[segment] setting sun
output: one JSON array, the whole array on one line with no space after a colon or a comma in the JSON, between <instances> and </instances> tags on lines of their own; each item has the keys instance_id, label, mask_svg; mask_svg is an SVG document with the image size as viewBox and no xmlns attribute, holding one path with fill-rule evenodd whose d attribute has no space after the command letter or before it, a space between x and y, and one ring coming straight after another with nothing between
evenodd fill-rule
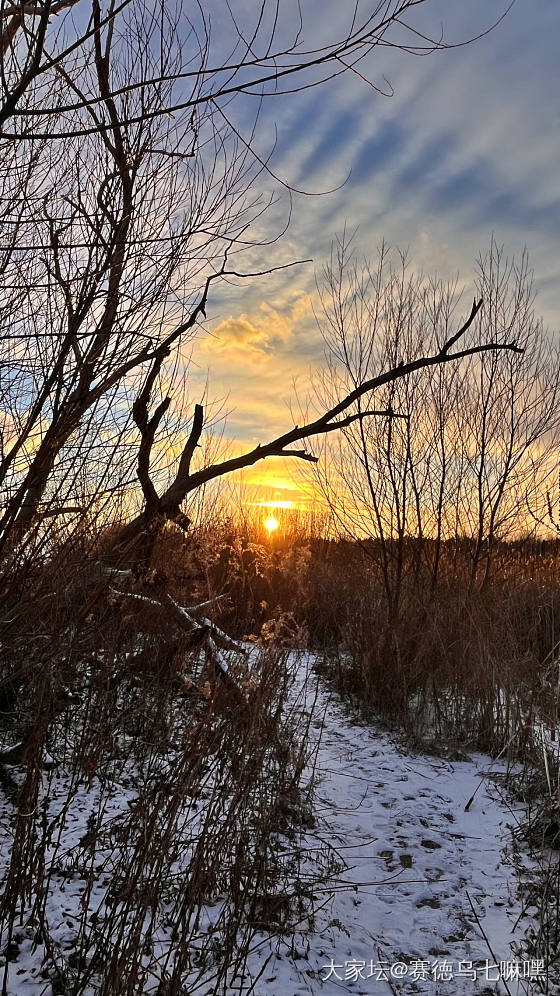
<instances>
[{"instance_id":1,"label":"setting sun","mask_svg":"<svg viewBox=\"0 0 560 996\"><path fill-rule=\"evenodd\" d=\"M274 532L278 528L279 524L278 520L272 515L264 520L265 529L270 533Z\"/></svg>"}]
</instances>

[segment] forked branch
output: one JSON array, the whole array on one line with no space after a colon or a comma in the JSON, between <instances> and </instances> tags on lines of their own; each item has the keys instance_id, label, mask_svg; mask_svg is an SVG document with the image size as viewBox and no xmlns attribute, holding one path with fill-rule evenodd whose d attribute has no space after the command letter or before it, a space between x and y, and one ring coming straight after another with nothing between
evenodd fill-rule
<instances>
[{"instance_id":1,"label":"forked branch","mask_svg":"<svg viewBox=\"0 0 560 996\"><path fill-rule=\"evenodd\" d=\"M437 352L407 362L403 361L383 372L363 382L317 419L295 427L265 444L261 444L240 455L191 472L191 463L203 430L203 407L196 405L191 431L179 462L175 478L157 502L157 513L164 519L175 519L181 514L180 507L189 494L210 481L251 466L269 457L293 457L316 463L317 459L307 448L294 448L298 443L339 430L367 417L407 418L391 408L345 413L364 396L385 385L393 383L421 369L456 361L466 357L490 351L507 351L520 354L524 351L515 343L492 342L453 351L454 347L469 329L482 306L482 300L475 300L469 315L459 330L447 339ZM119 541L133 539L149 522L148 508L124 528ZM146 453L140 454L144 460Z\"/></svg>"}]
</instances>

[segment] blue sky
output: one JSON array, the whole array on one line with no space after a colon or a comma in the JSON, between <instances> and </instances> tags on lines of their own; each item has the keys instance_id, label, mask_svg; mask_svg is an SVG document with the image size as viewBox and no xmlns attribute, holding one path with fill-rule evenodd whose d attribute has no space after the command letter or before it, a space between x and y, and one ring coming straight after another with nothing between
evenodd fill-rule
<instances>
[{"instance_id":1,"label":"blue sky","mask_svg":"<svg viewBox=\"0 0 560 996\"><path fill-rule=\"evenodd\" d=\"M247 443L261 440L289 425L294 379L304 397L308 372L322 363L323 349L311 308L316 272L328 258L331 241L346 229L355 233L354 245L361 254L372 256L383 239L392 246L407 248L419 268L448 277L459 275L469 303L476 255L487 247L492 235L512 254L528 246L538 292L537 308L552 331L559 326L560 300L560 5L554 0L518 0L493 32L473 44L419 58L388 48L376 50L361 68L375 85L386 88L387 76L395 95L383 98L352 74L301 94L265 100L258 135L259 148L265 154L277 136L272 166L276 174L312 196L293 195L291 224L285 236L270 249L257 253L248 263L272 264L311 256L315 264L222 290L210 304L209 317L216 339L201 341L194 351L193 396L208 374L210 396L227 397L227 437ZM437 33L442 24L449 41L465 39L485 29L505 8L495 0L450 0L422 5L415 20L419 27ZM306 20L324 34L340 19L340 0L307 0L303 5ZM277 202L258 225L262 238L276 233L286 219L288 196L279 188ZM246 104L239 109L241 125L250 108Z\"/></svg>"}]
</instances>

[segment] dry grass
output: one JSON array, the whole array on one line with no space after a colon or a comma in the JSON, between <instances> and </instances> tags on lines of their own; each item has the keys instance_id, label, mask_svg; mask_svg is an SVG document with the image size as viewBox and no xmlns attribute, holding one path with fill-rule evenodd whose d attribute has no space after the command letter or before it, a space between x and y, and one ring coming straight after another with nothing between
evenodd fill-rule
<instances>
[{"instance_id":1,"label":"dry grass","mask_svg":"<svg viewBox=\"0 0 560 996\"><path fill-rule=\"evenodd\" d=\"M382 563L380 547L373 542L330 540L301 532L282 541L269 542L247 527L243 532L230 527L215 532L217 554L204 566L209 588L230 593L229 626L239 634L258 633L274 624L275 617L291 618L301 640L307 631L309 645L321 654L327 671L342 693L352 696L420 740L444 738L493 751L511 740L520 755L528 742L528 729L536 719L553 727L558 718L557 642L560 636L560 544L533 542L497 544L483 581L472 579L473 549L467 540L444 543L435 566L433 542L408 540L403 549L388 545L388 562Z\"/></svg>"},{"instance_id":2,"label":"dry grass","mask_svg":"<svg viewBox=\"0 0 560 996\"><path fill-rule=\"evenodd\" d=\"M185 990L220 993L226 984L244 976L247 953L256 931L283 931L310 910L310 890L300 882L297 856L286 857L277 843L308 812L300 783L307 758L307 720L291 706L289 648L302 639L287 622L282 641L256 640L251 652L227 652L228 674L217 671L204 628L191 638L158 608L114 593L119 584L76 546L52 551L44 560L6 568L3 584L1 676L3 752L0 773L9 808L2 832L3 888L0 903L3 994L14 992L7 972L25 941L40 947L44 977L55 993L127 996L153 991L170 996ZM192 603L203 592L209 596L202 540L180 566L167 555L168 576L155 566L134 581L132 593L146 599L168 590ZM61 930L61 910L52 898L62 890L69 896Z\"/></svg>"}]
</instances>

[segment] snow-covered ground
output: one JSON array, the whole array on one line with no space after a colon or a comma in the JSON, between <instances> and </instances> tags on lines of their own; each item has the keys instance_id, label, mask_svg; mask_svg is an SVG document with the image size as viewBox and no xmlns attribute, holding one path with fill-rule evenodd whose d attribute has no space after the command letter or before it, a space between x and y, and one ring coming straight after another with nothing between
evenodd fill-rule
<instances>
[{"instance_id":1,"label":"snow-covered ground","mask_svg":"<svg viewBox=\"0 0 560 996\"><path fill-rule=\"evenodd\" d=\"M317 917L314 934L302 933L294 945L264 943L254 960L255 973L262 964L263 947L272 955L254 996L284 996L396 993L538 992L542 965L516 956L516 943L522 940L528 923L515 896L517 880L507 856L512 830L519 817L498 786L486 776L501 769L487 757L477 754L467 761L448 762L437 757L405 753L387 731L364 724L351 715L339 698L319 682L313 730L319 741L317 759L316 828L301 845L312 847L318 836L335 848L347 867L323 887L325 904Z\"/></svg>"},{"instance_id":2,"label":"snow-covered ground","mask_svg":"<svg viewBox=\"0 0 560 996\"><path fill-rule=\"evenodd\" d=\"M519 817L489 773L500 769L486 756L451 762L432 756L407 753L387 731L361 722L312 671L313 657L304 654L291 657L297 673L291 705L305 714L313 707L307 781L314 784L314 816L290 838L278 836L280 846L298 852L303 879L314 884L315 916L299 929L272 937L256 933L247 966L247 979L227 992L250 996L338 996L342 993L365 994L539 992L538 977L543 967L516 954L516 944L521 942L528 924L516 896L517 878L508 858L512 830ZM23 929L19 956L9 968L9 996L50 996L50 987L40 969L41 944L37 947ZM54 940L63 944L65 931L73 933L73 882L52 877L48 908L60 911L60 925ZM68 814L68 835L73 847L85 837L95 799L84 792ZM118 800L104 799L108 817L115 818L130 801L121 794ZM89 906L95 909L103 902L106 884L101 875L93 888ZM0 854L5 862L10 837L9 813L4 815ZM210 996L211 979L184 990Z\"/></svg>"}]
</instances>

